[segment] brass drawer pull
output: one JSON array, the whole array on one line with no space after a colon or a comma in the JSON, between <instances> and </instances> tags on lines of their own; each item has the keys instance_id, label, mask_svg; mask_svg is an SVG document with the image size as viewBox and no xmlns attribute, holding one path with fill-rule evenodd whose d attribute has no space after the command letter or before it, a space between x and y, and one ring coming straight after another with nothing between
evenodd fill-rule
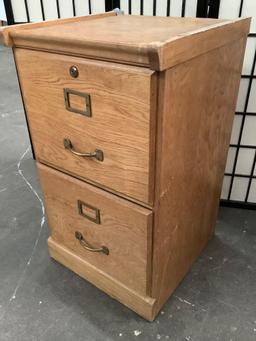
<instances>
[{"instance_id":1,"label":"brass drawer pull","mask_svg":"<svg viewBox=\"0 0 256 341\"><path fill-rule=\"evenodd\" d=\"M75 155L82 157L95 158L99 161L101 161L101 163L104 159L104 155L103 151L96 149L94 152L84 153L79 152L74 149L72 143L68 138L64 138L63 142L65 149L67 149L72 153Z\"/></svg>"},{"instance_id":2,"label":"brass drawer pull","mask_svg":"<svg viewBox=\"0 0 256 341\"><path fill-rule=\"evenodd\" d=\"M109 249L107 247L103 246L100 248L95 248L88 243L84 238L82 234L80 232L76 231L75 234L76 239L78 239L82 247L86 249L87 251L94 252L101 252L105 254L105 255L109 255Z\"/></svg>"}]
</instances>

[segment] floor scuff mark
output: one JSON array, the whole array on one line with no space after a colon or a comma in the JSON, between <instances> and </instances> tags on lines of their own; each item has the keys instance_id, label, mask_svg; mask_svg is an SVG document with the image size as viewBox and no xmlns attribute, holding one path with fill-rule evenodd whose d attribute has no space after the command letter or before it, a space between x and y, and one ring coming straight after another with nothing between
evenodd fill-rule
<instances>
[{"instance_id":1,"label":"floor scuff mark","mask_svg":"<svg viewBox=\"0 0 256 341\"><path fill-rule=\"evenodd\" d=\"M31 147L28 147L19 160L18 164L17 165L18 173L22 178L25 182L29 188L38 200L40 203L42 212L42 216L40 224L40 228L35 242L32 251L24 269L19 279L11 297L9 300L9 302L13 301L16 297L17 292L23 280L28 267L30 264L36 250L39 241L43 226L45 222L45 209L44 204L42 200L39 196L38 194L31 184L24 175L22 170L21 167L21 163L29 151Z\"/></svg>"},{"instance_id":2,"label":"floor scuff mark","mask_svg":"<svg viewBox=\"0 0 256 341\"><path fill-rule=\"evenodd\" d=\"M15 110L10 112L5 112L1 114L2 119L3 118L6 118L14 114L23 112L23 110L17 109L19 110Z\"/></svg>"},{"instance_id":3,"label":"floor scuff mark","mask_svg":"<svg viewBox=\"0 0 256 341\"><path fill-rule=\"evenodd\" d=\"M180 302L193 306L191 307L195 307L195 304L193 304L190 302L177 296L173 296L176 297Z\"/></svg>"},{"instance_id":4,"label":"floor scuff mark","mask_svg":"<svg viewBox=\"0 0 256 341\"><path fill-rule=\"evenodd\" d=\"M201 307L199 307L185 299L180 298L179 296L174 295L175 299L176 298L181 302L190 306L194 308L194 307L197 308L201 309L202 311L206 312L207 310ZM178 305L177 307L178 311L180 308Z\"/></svg>"}]
</instances>

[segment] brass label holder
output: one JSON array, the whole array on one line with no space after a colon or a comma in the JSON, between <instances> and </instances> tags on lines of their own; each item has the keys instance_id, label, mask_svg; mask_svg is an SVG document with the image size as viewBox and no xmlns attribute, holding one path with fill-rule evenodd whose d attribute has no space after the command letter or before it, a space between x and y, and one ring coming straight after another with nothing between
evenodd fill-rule
<instances>
[{"instance_id":1,"label":"brass label holder","mask_svg":"<svg viewBox=\"0 0 256 341\"><path fill-rule=\"evenodd\" d=\"M68 111L80 114L85 116L90 117L92 116L91 106L91 102L90 95L86 93L77 91L72 89L66 88L64 88L64 93L65 107ZM76 96L83 97L85 100L85 110L81 110L77 108L72 107L71 103L70 102L70 95L74 95Z\"/></svg>"},{"instance_id":2,"label":"brass label holder","mask_svg":"<svg viewBox=\"0 0 256 341\"><path fill-rule=\"evenodd\" d=\"M81 216L97 224L100 224L100 211L99 209L80 200L77 201L78 207L78 211ZM86 211L87 208L89 212L93 214L94 215L92 215L87 212Z\"/></svg>"}]
</instances>

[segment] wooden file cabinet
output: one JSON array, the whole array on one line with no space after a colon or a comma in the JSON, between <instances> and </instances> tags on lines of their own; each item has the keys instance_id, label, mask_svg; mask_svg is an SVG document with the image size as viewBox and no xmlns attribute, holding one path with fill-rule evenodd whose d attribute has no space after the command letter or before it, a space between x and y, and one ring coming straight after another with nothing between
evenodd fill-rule
<instances>
[{"instance_id":1,"label":"wooden file cabinet","mask_svg":"<svg viewBox=\"0 0 256 341\"><path fill-rule=\"evenodd\" d=\"M213 234L239 84L244 52L250 19L231 21L209 19L120 16L113 12L106 14L9 27L0 30L4 45L13 46L30 132L35 153L51 231L51 236L48 241L50 255L147 319L153 320L165 302L180 282Z\"/></svg>"}]
</instances>

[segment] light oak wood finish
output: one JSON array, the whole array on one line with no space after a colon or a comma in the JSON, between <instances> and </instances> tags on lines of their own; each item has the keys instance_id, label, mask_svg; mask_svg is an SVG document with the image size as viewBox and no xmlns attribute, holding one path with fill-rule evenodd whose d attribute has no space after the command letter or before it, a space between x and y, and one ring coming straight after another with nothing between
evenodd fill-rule
<instances>
[{"instance_id":1,"label":"light oak wood finish","mask_svg":"<svg viewBox=\"0 0 256 341\"><path fill-rule=\"evenodd\" d=\"M250 19L228 20L126 16L121 17L111 16L93 20L65 22L50 26L42 24L31 29L12 28L8 31L1 31L6 41L13 45L37 160L48 165L39 164L40 175L52 234L48 241L50 255L54 258L147 319L153 320L162 306L180 282L214 233L218 204L234 113L247 35L249 30ZM92 117L87 117L67 111L64 106L63 87L91 93ZM101 148L105 154L104 162L81 159L63 148L63 137L69 137L77 150L83 152ZM102 215L102 225L96 224L78 214L77 199L99 208ZM103 245L109 247L110 255L92 253L84 249L73 235L78 228L90 243L98 247ZM72 94L70 103L81 110L84 105L84 100ZM78 66L79 77L71 80L68 69L73 64ZM86 207L86 213L95 216L95 210Z\"/></svg>"},{"instance_id":2,"label":"light oak wood finish","mask_svg":"<svg viewBox=\"0 0 256 341\"><path fill-rule=\"evenodd\" d=\"M49 251L52 258L53 258L82 277L88 280L97 287L105 292L115 299L119 301L146 319L152 321L155 317L153 313L154 311L155 299L150 297L141 295L137 292L132 290L112 277L107 274L72 252L55 241L50 237L48 240Z\"/></svg>"},{"instance_id":3,"label":"light oak wood finish","mask_svg":"<svg viewBox=\"0 0 256 341\"><path fill-rule=\"evenodd\" d=\"M35 29L17 30L10 31L9 34L15 46L50 51L72 55L84 56L88 58L101 59L146 66L156 70L164 70L184 61L234 41L247 34L250 23L250 19L228 20L189 18L177 18L138 16L111 16L96 20L73 22L55 26L41 26Z\"/></svg>"},{"instance_id":4,"label":"light oak wood finish","mask_svg":"<svg viewBox=\"0 0 256 341\"><path fill-rule=\"evenodd\" d=\"M84 259L89 263L141 294L146 295L150 292L151 274L152 212L144 208L126 201L78 180L47 167L39 164L38 166L41 185L43 190L49 224L51 228L51 236L53 240L67 248L77 255ZM98 209L99 211L100 223L98 224L79 214L78 205L78 200ZM75 236L76 231L80 232L88 242L90 244L98 248L105 245L109 250L109 255L97 252L90 252L83 248ZM85 205L84 213L95 219L95 212L91 211L87 212Z\"/></svg>"},{"instance_id":5,"label":"light oak wood finish","mask_svg":"<svg viewBox=\"0 0 256 341\"><path fill-rule=\"evenodd\" d=\"M92 15L86 16L78 16L70 18L53 20L31 23L14 25L0 28L0 41L3 45L8 46L10 47L14 45L14 43L12 39L12 35L17 31L22 32L20 31L27 30L31 30L37 29L43 27L53 27L54 26L77 22L93 20L97 19L101 19L104 17L112 16L116 16L116 14L114 11Z\"/></svg>"},{"instance_id":6,"label":"light oak wood finish","mask_svg":"<svg viewBox=\"0 0 256 341\"><path fill-rule=\"evenodd\" d=\"M161 307L180 282L213 234L214 230L231 132L246 40L246 36L244 38L172 68L161 74L159 81L159 113L157 141L156 197L155 204L154 243L152 285L152 295L157 301L155 308L157 313Z\"/></svg>"},{"instance_id":7,"label":"light oak wood finish","mask_svg":"<svg viewBox=\"0 0 256 341\"><path fill-rule=\"evenodd\" d=\"M87 179L138 200L152 205L153 201L154 159L156 88L156 75L150 70L110 63L87 61L83 59L20 49L16 49L15 54L18 69L36 156L41 161L67 171L82 178ZM64 87L90 94L92 116L89 117L66 110L63 91ZM73 155L70 151L64 148L63 142L64 138L70 139L75 149L81 152L92 152L96 149L102 150L104 154L104 162ZM79 72L79 77L74 79L69 75L69 68L73 65L77 65ZM76 108L81 108L81 103L84 99L76 100L72 95L71 104Z\"/></svg>"}]
</instances>

